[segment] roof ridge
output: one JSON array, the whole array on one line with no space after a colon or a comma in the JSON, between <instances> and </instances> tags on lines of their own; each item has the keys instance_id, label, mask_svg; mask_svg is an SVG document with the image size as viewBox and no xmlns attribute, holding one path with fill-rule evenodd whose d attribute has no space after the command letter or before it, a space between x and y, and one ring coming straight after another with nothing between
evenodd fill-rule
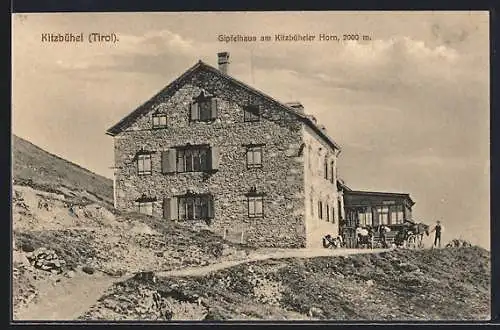
<instances>
[{"instance_id":1,"label":"roof ridge","mask_svg":"<svg viewBox=\"0 0 500 330\"><path fill-rule=\"evenodd\" d=\"M295 115L306 122L311 127L321 136L336 149L341 150L341 147L312 120L309 115L302 113L291 107L256 88L223 72L199 59L195 64L188 69L182 74L142 104L123 118L117 123L107 130L106 134L114 136L119 133L123 125L129 121L137 118L142 114L141 110L145 108L149 104L153 103L161 95L174 86L191 73L200 67L204 67L211 71L248 90L259 95L276 104Z\"/></svg>"}]
</instances>

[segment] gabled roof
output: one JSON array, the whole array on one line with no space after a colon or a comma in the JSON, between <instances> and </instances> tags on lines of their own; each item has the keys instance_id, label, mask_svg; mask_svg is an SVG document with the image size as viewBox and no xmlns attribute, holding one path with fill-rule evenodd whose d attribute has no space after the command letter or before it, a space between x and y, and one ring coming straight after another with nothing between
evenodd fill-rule
<instances>
[{"instance_id":1,"label":"gabled roof","mask_svg":"<svg viewBox=\"0 0 500 330\"><path fill-rule=\"evenodd\" d=\"M114 136L120 133L130 126L138 118L142 115L150 111L152 105L157 101L159 97L169 96L176 92L181 84L199 70L206 70L215 74L259 96L289 112L295 115L312 129L333 148L341 151L341 147L330 137L326 133L322 128L313 121L313 119L291 107L278 101L264 93L234 78L211 66L205 63L200 60L193 66L147 101L122 119L116 124L107 130L106 134Z\"/></svg>"}]
</instances>

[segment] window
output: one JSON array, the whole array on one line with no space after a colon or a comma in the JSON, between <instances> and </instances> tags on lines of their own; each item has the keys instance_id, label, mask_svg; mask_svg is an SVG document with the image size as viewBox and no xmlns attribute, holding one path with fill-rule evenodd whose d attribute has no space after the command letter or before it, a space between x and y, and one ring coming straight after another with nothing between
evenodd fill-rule
<instances>
[{"instance_id":1,"label":"window","mask_svg":"<svg viewBox=\"0 0 500 330\"><path fill-rule=\"evenodd\" d=\"M404 220L404 216L403 207L402 205L392 205L394 206L390 206L390 210L391 214L390 217L391 224L402 224Z\"/></svg>"},{"instance_id":2,"label":"window","mask_svg":"<svg viewBox=\"0 0 500 330\"><path fill-rule=\"evenodd\" d=\"M261 168L262 166L262 150L263 146L259 145L260 146L247 146L246 154L247 158L247 168Z\"/></svg>"},{"instance_id":3,"label":"window","mask_svg":"<svg viewBox=\"0 0 500 330\"><path fill-rule=\"evenodd\" d=\"M324 163L324 178L328 180L328 160L325 156Z\"/></svg>"},{"instance_id":4,"label":"window","mask_svg":"<svg viewBox=\"0 0 500 330\"><path fill-rule=\"evenodd\" d=\"M211 121L217 118L218 102L217 98L211 96L207 96L203 91L199 96L195 98L193 103L191 103L190 114L190 120L194 122L199 121Z\"/></svg>"},{"instance_id":5,"label":"window","mask_svg":"<svg viewBox=\"0 0 500 330\"><path fill-rule=\"evenodd\" d=\"M378 223L376 224L380 225L382 224L387 225L389 220L389 210L387 206L380 206L382 207L377 207L376 210Z\"/></svg>"},{"instance_id":6,"label":"window","mask_svg":"<svg viewBox=\"0 0 500 330\"><path fill-rule=\"evenodd\" d=\"M314 216L314 204L312 196L310 199L310 206L311 212L311 216Z\"/></svg>"},{"instance_id":7,"label":"window","mask_svg":"<svg viewBox=\"0 0 500 330\"><path fill-rule=\"evenodd\" d=\"M360 226L365 226L369 225L370 226L373 224L372 213L370 209L368 208L363 208L358 211L358 222Z\"/></svg>"},{"instance_id":8,"label":"window","mask_svg":"<svg viewBox=\"0 0 500 330\"><path fill-rule=\"evenodd\" d=\"M319 201L318 204L318 215L319 219L323 219L323 205L322 201Z\"/></svg>"},{"instance_id":9,"label":"window","mask_svg":"<svg viewBox=\"0 0 500 330\"><path fill-rule=\"evenodd\" d=\"M263 217L263 198L262 194L257 196L247 196L248 200L248 215L250 218Z\"/></svg>"},{"instance_id":10,"label":"window","mask_svg":"<svg viewBox=\"0 0 500 330\"><path fill-rule=\"evenodd\" d=\"M151 165L152 165L151 160L151 154L138 154L137 157L137 161L138 175L150 175L152 174L152 170Z\"/></svg>"},{"instance_id":11,"label":"window","mask_svg":"<svg viewBox=\"0 0 500 330\"><path fill-rule=\"evenodd\" d=\"M209 158L209 147L190 147L192 148L180 149L177 150L177 172L199 172L206 171L210 169Z\"/></svg>"},{"instance_id":12,"label":"window","mask_svg":"<svg viewBox=\"0 0 500 330\"><path fill-rule=\"evenodd\" d=\"M335 215L335 210L333 206L331 209L332 219L332 223L335 223L335 218L334 213ZM340 220L340 217L339 218Z\"/></svg>"},{"instance_id":13,"label":"window","mask_svg":"<svg viewBox=\"0 0 500 330\"><path fill-rule=\"evenodd\" d=\"M151 202L138 202L138 212L144 214L148 215L152 215L153 213L153 203Z\"/></svg>"},{"instance_id":14,"label":"window","mask_svg":"<svg viewBox=\"0 0 500 330\"><path fill-rule=\"evenodd\" d=\"M198 195L188 194L190 195L179 196L177 200L178 200L178 220L193 220L208 219L213 218L213 199L211 195Z\"/></svg>"},{"instance_id":15,"label":"window","mask_svg":"<svg viewBox=\"0 0 500 330\"><path fill-rule=\"evenodd\" d=\"M330 220L330 209L329 205L326 205L326 221L329 222Z\"/></svg>"},{"instance_id":16,"label":"window","mask_svg":"<svg viewBox=\"0 0 500 330\"><path fill-rule=\"evenodd\" d=\"M330 182L333 183L334 183L334 161L331 161L330 166Z\"/></svg>"},{"instance_id":17,"label":"window","mask_svg":"<svg viewBox=\"0 0 500 330\"><path fill-rule=\"evenodd\" d=\"M135 201L138 209L138 212L144 214L149 215L153 215L153 202L156 201L156 198L152 198L148 197L144 194Z\"/></svg>"},{"instance_id":18,"label":"window","mask_svg":"<svg viewBox=\"0 0 500 330\"><path fill-rule=\"evenodd\" d=\"M252 105L244 107L244 121L247 122L253 122L260 121L260 109L259 107L254 105Z\"/></svg>"},{"instance_id":19,"label":"window","mask_svg":"<svg viewBox=\"0 0 500 330\"><path fill-rule=\"evenodd\" d=\"M162 114L158 113L153 115L153 128L165 128L167 125L167 118L166 114Z\"/></svg>"}]
</instances>

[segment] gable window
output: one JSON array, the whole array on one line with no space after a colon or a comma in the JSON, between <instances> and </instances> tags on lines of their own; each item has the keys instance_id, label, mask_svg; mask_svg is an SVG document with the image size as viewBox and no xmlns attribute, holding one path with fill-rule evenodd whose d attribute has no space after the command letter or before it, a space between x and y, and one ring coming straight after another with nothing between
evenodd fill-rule
<instances>
[{"instance_id":1,"label":"gable window","mask_svg":"<svg viewBox=\"0 0 500 330\"><path fill-rule=\"evenodd\" d=\"M213 210L213 196L209 194L188 194L177 197L178 203L178 219L183 220L190 220L209 219L213 218L214 213Z\"/></svg>"},{"instance_id":2,"label":"gable window","mask_svg":"<svg viewBox=\"0 0 500 330\"><path fill-rule=\"evenodd\" d=\"M136 204L138 212L144 214L149 215L153 215L153 202L157 200L154 198L148 198L144 193L141 197L136 200Z\"/></svg>"},{"instance_id":3,"label":"gable window","mask_svg":"<svg viewBox=\"0 0 500 330\"><path fill-rule=\"evenodd\" d=\"M260 110L259 106L251 105L244 107L244 121L247 122L255 122L260 121Z\"/></svg>"},{"instance_id":4,"label":"gable window","mask_svg":"<svg viewBox=\"0 0 500 330\"><path fill-rule=\"evenodd\" d=\"M323 205L322 201L319 201L318 204L318 215L319 219L323 219Z\"/></svg>"},{"instance_id":5,"label":"gable window","mask_svg":"<svg viewBox=\"0 0 500 330\"><path fill-rule=\"evenodd\" d=\"M153 118L153 128L165 128L167 125L167 116L166 114L158 113L156 114L154 114L152 118Z\"/></svg>"},{"instance_id":6,"label":"gable window","mask_svg":"<svg viewBox=\"0 0 500 330\"><path fill-rule=\"evenodd\" d=\"M262 157L263 145L248 145L250 146L246 146L246 150L247 168L261 168L262 166Z\"/></svg>"},{"instance_id":7,"label":"gable window","mask_svg":"<svg viewBox=\"0 0 500 330\"><path fill-rule=\"evenodd\" d=\"M136 155L137 163L137 167L138 175L151 175L152 173L152 167L151 154L149 153L140 153Z\"/></svg>"},{"instance_id":8,"label":"gable window","mask_svg":"<svg viewBox=\"0 0 500 330\"><path fill-rule=\"evenodd\" d=\"M217 118L218 102L217 98L211 96L205 95L205 93L201 91L200 95L195 98L193 103L191 103L190 112L190 121L194 122L199 121L205 122L214 120Z\"/></svg>"}]
</instances>

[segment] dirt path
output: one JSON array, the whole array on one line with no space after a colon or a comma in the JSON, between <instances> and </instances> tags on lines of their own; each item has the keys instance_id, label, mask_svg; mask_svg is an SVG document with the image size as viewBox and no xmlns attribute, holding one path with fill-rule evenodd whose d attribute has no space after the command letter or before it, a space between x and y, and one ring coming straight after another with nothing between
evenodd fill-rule
<instances>
[{"instance_id":1,"label":"dirt path","mask_svg":"<svg viewBox=\"0 0 500 330\"><path fill-rule=\"evenodd\" d=\"M249 255L247 259L227 261L202 267L189 267L178 270L159 272L155 273L159 276L171 277L194 276L203 276L209 273L231 267L248 262L271 259L298 258L307 258L325 256L344 256L356 254L378 253L388 251L391 249L339 249L335 250L329 249L311 249L289 250L278 250L271 251L257 251Z\"/></svg>"},{"instance_id":2,"label":"dirt path","mask_svg":"<svg viewBox=\"0 0 500 330\"><path fill-rule=\"evenodd\" d=\"M18 311L15 320L74 320L88 310L105 292L113 283L125 280L128 277L115 278L99 274L88 275L79 271L74 278L62 278L60 282L46 283L40 287L37 302ZM293 250L278 249L274 250L257 250L243 260L226 261L202 267L190 267L178 270L157 272L157 276L202 276L212 272L249 262L270 259L297 258L306 258L324 256L344 256L356 254L377 253L388 251L388 249L340 249L336 250L326 249L307 249Z\"/></svg>"},{"instance_id":3,"label":"dirt path","mask_svg":"<svg viewBox=\"0 0 500 330\"><path fill-rule=\"evenodd\" d=\"M126 278L114 278L109 276L96 274L90 275L83 273L78 273L72 278L62 278L60 282L48 281L39 287L39 293L37 298L37 302L31 304L19 310L14 317L15 320L74 320L90 308L104 293L113 283L124 280Z\"/></svg>"}]
</instances>

